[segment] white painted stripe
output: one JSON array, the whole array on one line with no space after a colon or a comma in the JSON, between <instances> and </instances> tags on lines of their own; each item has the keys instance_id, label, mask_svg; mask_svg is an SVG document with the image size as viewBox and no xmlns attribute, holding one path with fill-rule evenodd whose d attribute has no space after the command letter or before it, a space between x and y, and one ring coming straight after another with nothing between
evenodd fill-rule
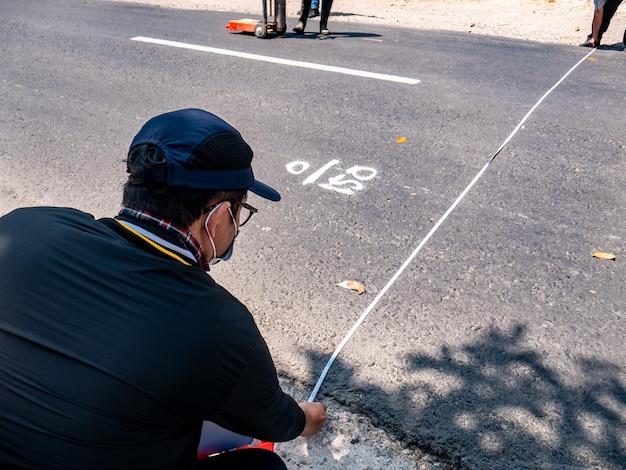
<instances>
[{"instance_id":1,"label":"white painted stripe","mask_svg":"<svg viewBox=\"0 0 626 470\"><path fill-rule=\"evenodd\" d=\"M392 75L382 74L340 67L325 65L261 55L223 49L173 41L138 36L130 39L136 41L172 47L189 49L198 51L230 56L246 59L297 67L324 71L375 79L407 84L412 85L420 83L420 80Z\"/></svg>"},{"instance_id":2,"label":"white painted stripe","mask_svg":"<svg viewBox=\"0 0 626 470\"><path fill-rule=\"evenodd\" d=\"M457 206L474 185L482 176L501 151L519 130L529 117L551 92L555 89L578 67L586 60L587 60L596 49L595 48L581 59L554 85L544 94L522 119L497 150L490 158L469 184L432 228L374 299L361 315L357 321L343 339L330 358L327 362L308 400L310 402L314 401L321 386L332 365L339 354L347 343L380 300L417 255L428 241Z\"/></svg>"}]
</instances>

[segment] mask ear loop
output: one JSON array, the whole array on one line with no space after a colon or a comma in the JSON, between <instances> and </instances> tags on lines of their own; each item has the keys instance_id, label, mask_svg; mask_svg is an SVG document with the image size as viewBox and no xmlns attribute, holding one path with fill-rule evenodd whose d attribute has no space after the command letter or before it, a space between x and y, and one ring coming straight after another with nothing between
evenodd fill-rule
<instances>
[{"instance_id":1,"label":"mask ear loop","mask_svg":"<svg viewBox=\"0 0 626 470\"><path fill-rule=\"evenodd\" d=\"M232 211L232 202L231 205L228 210L232 221L235 228L236 233L235 234L235 238L236 238L239 232L239 229L236 221Z\"/></svg>"},{"instance_id":2,"label":"mask ear loop","mask_svg":"<svg viewBox=\"0 0 626 470\"><path fill-rule=\"evenodd\" d=\"M216 249L215 244L210 234L208 227L208 223L209 219L211 216L215 211L222 203L220 203L212 209L205 220L204 227L212 247L213 253L212 252L212 257L208 262L211 266L211 264L215 264L217 259L216 254Z\"/></svg>"},{"instance_id":3,"label":"mask ear loop","mask_svg":"<svg viewBox=\"0 0 626 470\"><path fill-rule=\"evenodd\" d=\"M218 207L224 202L221 202L213 208L209 213L205 221L204 226L213 250L213 254L212 258L207 262L211 265L215 264L222 259L216 256L216 247L208 229L208 221L214 211L218 209ZM228 208L228 209L231 220L233 223L236 231L235 236L233 239L233 244L239 232L236 221L232 212L231 207Z\"/></svg>"}]
</instances>

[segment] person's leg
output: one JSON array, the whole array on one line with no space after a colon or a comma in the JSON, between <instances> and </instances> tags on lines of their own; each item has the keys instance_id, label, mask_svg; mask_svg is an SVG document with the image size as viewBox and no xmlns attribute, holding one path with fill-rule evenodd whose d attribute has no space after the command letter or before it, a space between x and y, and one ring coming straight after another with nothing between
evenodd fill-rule
<instances>
[{"instance_id":1,"label":"person's leg","mask_svg":"<svg viewBox=\"0 0 626 470\"><path fill-rule=\"evenodd\" d=\"M311 3L311 9L309 14L309 18L313 18L319 16L320 16L319 3L320 0L312 0Z\"/></svg>"},{"instance_id":2,"label":"person's leg","mask_svg":"<svg viewBox=\"0 0 626 470\"><path fill-rule=\"evenodd\" d=\"M598 40L601 41L603 35L607 30L612 19L623 0L607 0L607 1L603 8L603 12L601 24L599 30L598 36Z\"/></svg>"},{"instance_id":3,"label":"person's leg","mask_svg":"<svg viewBox=\"0 0 626 470\"><path fill-rule=\"evenodd\" d=\"M600 43L600 29L602 22L603 13L603 9L608 0L594 0L594 13L592 23L591 34L588 35L586 41L579 45L587 47L598 47Z\"/></svg>"},{"instance_id":4,"label":"person's leg","mask_svg":"<svg viewBox=\"0 0 626 470\"><path fill-rule=\"evenodd\" d=\"M594 11L592 26L592 39L594 47L599 46L599 33L602 21L603 12L603 8L598 9Z\"/></svg>"},{"instance_id":5,"label":"person's leg","mask_svg":"<svg viewBox=\"0 0 626 470\"><path fill-rule=\"evenodd\" d=\"M261 449L244 449L226 452L216 456L197 460L194 470L287 470L286 466L280 457L272 451Z\"/></svg>"},{"instance_id":6,"label":"person's leg","mask_svg":"<svg viewBox=\"0 0 626 470\"><path fill-rule=\"evenodd\" d=\"M296 27L293 28L293 31L297 34L303 34L305 29L311 5L311 0L302 0L302 3L300 13L300 17Z\"/></svg>"},{"instance_id":7,"label":"person's leg","mask_svg":"<svg viewBox=\"0 0 626 470\"><path fill-rule=\"evenodd\" d=\"M327 26L328 20L332 6L333 0L322 0L322 5L320 21L320 33L324 35L331 34Z\"/></svg>"}]
</instances>

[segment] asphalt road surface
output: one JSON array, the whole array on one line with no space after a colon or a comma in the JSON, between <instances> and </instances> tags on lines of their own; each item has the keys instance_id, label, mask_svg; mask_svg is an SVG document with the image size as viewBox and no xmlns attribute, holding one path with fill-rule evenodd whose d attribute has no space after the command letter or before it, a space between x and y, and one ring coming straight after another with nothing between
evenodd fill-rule
<instances>
[{"instance_id":1,"label":"asphalt road surface","mask_svg":"<svg viewBox=\"0 0 626 470\"><path fill-rule=\"evenodd\" d=\"M331 354L367 307L537 101L590 51L582 48L453 33L419 31L335 22L329 38L286 36L262 40L223 28L234 15L207 11L180 11L101 1L3 1L0 26L0 211L24 205L70 205L103 217L116 212L125 175L123 162L129 142L145 120L161 112L195 106L217 113L240 130L255 151L255 175L283 193L281 203L249 199L260 210L239 236L233 260L210 271L252 310L270 346L282 376L310 391ZM318 398L334 401L400 439L407 448L421 448L462 469L521 468L626 468L626 246L625 53L600 49L585 60L546 97L378 303L341 352L322 385ZM357 280L367 288L363 295L334 285L344 280ZM132 39L138 37L202 46L194 50ZM592 257L596 250L616 254L612 262ZM390 75L372 78L360 72ZM348 75L327 67L350 69ZM293 62L268 62L269 57Z\"/></svg>"}]
</instances>

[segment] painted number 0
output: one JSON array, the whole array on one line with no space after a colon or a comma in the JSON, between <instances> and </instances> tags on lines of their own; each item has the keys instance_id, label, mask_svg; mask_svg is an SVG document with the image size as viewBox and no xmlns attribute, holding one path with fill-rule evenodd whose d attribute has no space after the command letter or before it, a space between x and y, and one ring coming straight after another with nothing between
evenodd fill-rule
<instances>
[{"instance_id":1,"label":"painted number 0","mask_svg":"<svg viewBox=\"0 0 626 470\"><path fill-rule=\"evenodd\" d=\"M345 194L350 195L357 191L363 190L364 186L362 182L373 179L377 173L375 169L363 166L353 166L341 174L335 176L329 177L327 183L319 183L318 185L323 188ZM305 178L302 184L307 185L315 182L326 172L331 168L340 162L337 160L332 160L315 171ZM302 174L310 168L310 163L302 161L295 161L287 164L286 167L289 172L296 175ZM345 179L349 176L355 179Z\"/></svg>"}]
</instances>

